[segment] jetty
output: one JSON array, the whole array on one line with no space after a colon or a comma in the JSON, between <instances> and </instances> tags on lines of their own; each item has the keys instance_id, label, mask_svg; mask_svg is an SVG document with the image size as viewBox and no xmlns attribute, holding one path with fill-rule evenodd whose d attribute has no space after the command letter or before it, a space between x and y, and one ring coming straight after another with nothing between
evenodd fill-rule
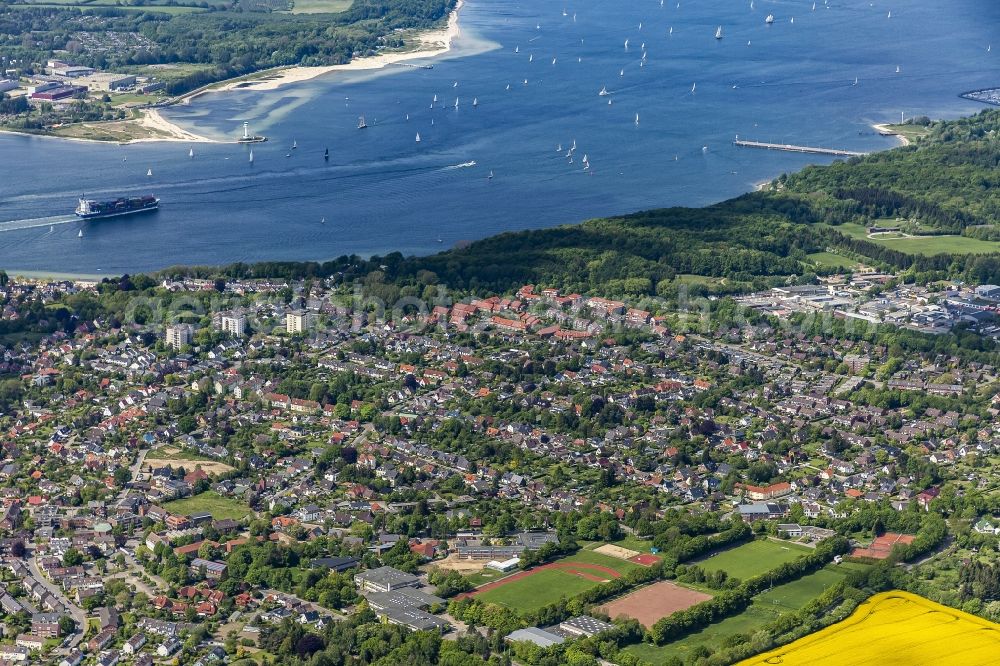
<instances>
[{"instance_id":1,"label":"jetty","mask_svg":"<svg viewBox=\"0 0 1000 666\"><path fill-rule=\"evenodd\" d=\"M756 141L750 140L743 140L736 138L733 143L739 147L744 147L783 151L790 152L805 153L849 157L858 157L866 155L868 153L838 149L786 144L782 144Z\"/></svg>"}]
</instances>

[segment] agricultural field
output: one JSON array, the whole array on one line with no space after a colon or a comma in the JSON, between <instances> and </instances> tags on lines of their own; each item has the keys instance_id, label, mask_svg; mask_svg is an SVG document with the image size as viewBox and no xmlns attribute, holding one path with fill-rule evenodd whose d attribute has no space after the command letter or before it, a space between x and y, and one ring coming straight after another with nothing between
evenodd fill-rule
<instances>
[{"instance_id":1,"label":"agricultural field","mask_svg":"<svg viewBox=\"0 0 1000 666\"><path fill-rule=\"evenodd\" d=\"M292 13L300 14L319 13L338 13L350 8L354 0L292 0Z\"/></svg>"},{"instance_id":2,"label":"agricultural field","mask_svg":"<svg viewBox=\"0 0 1000 666\"><path fill-rule=\"evenodd\" d=\"M911 254L933 255L939 253L968 254L1000 252L1000 242L987 241L956 235L922 236L902 236L898 234L880 234L869 238L865 226L853 223L845 223L832 228L852 237L866 240L880 245ZM897 224L888 220L884 225ZM883 223L877 221L873 223Z\"/></svg>"},{"instance_id":3,"label":"agricultural field","mask_svg":"<svg viewBox=\"0 0 1000 666\"><path fill-rule=\"evenodd\" d=\"M837 254L829 252L818 252L806 255L808 267L842 269L851 270L856 268L859 264L855 261Z\"/></svg>"},{"instance_id":4,"label":"agricultural field","mask_svg":"<svg viewBox=\"0 0 1000 666\"><path fill-rule=\"evenodd\" d=\"M710 555L706 558L692 563L709 572L724 570L729 576L743 580L766 572L786 562L792 561L811 551L809 548L785 542L778 542L767 539L760 539Z\"/></svg>"},{"instance_id":5,"label":"agricultural field","mask_svg":"<svg viewBox=\"0 0 1000 666\"><path fill-rule=\"evenodd\" d=\"M562 597L570 597L602 583L618 577L640 565L585 550L581 550L573 555L526 571L513 574L479 588L471 594L484 602L501 604L519 611L533 611Z\"/></svg>"},{"instance_id":6,"label":"agricultural field","mask_svg":"<svg viewBox=\"0 0 1000 666\"><path fill-rule=\"evenodd\" d=\"M188 515L209 512L215 520L226 519L240 519L252 513L249 507L233 499L223 497L212 491L207 491L198 495L165 503L163 507L169 512L182 515Z\"/></svg>"},{"instance_id":7,"label":"agricultural field","mask_svg":"<svg viewBox=\"0 0 1000 666\"><path fill-rule=\"evenodd\" d=\"M1000 647L1000 625L906 592L895 591L875 595L860 605L850 618L782 647L741 662L739 666L753 666L780 663L784 666L817 666L849 664L853 666L873 666L890 663L924 666L951 664L966 666L983 666L996 663Z\"/></svg>"}]
</instances>

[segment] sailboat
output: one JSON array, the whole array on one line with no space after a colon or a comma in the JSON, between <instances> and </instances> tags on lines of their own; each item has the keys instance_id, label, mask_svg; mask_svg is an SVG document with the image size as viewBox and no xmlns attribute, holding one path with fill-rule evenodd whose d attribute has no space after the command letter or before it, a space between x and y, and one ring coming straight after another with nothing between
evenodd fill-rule
<instances>
[{"instance_id":1,"label":"sailboat","mask_svg":"<svg viewBox=\"0 0 1000 666\"><path fill-rule=\"evenodd\" d=\"M623 77L624 75L624 71L622 68L620 71L620 77Z\"/></svg>"},{"instance_id":2,"label":"sailboat","mask_svg":"<svg viewBox=\"0 0 1000 666\"><path fill-rule=\"evenodd\" d=\"M888 11L887 18L890 18L891 20L891 11L892 10Z\"/></svg>"},{"instance_id":3,"label":"sailboat","mask_svg":"<svg viewBox=\"0 0 1000 666\"><path fill-rule=\"evenodd\" d=\"M457 109L459 108L459 100L457 97L454 104L454 108Z\"/></svg>"},{"instance_id":4,"label":"sailboat","mask_svg":"<svg viewBox=\"0 0 1000 666\"><path fill-rule=\"evenodd\" d=\"M859 81L858 82L858 77L855 77L853 85L857 86Z\"/></svg>"},{"instance_id":5,"label":"sailboat","mask_svg":"<svg viewBox=\"0 0 1000 666\"><path fill-rule=\"evenodd\" d=\"M564 17L568 16L567 9L566 11L565 7L562 13L563 18Z\"/></svg>"},{"instance_id":6,"label":"sailboat","mask_svg":"<svg viewBox=\"0 0 1000 666\"><path fill-rule=\"evenodd\" d=\"M194 154L193 147L189 149L189 158L193 158L194 156Z\"/></svg>"},{"instance_id":7,"label":"sailboat","mask_svg":"<svg viewBox=\"0 0 1000 666\"><path fill-rule=\"evenodd\" d=\"M78 238L82 238L83 236L83 231L81 228L78 233Z\"/></svg>"},{"instance_id":8,"label":"sailboat","mask_svg":"<svg viewBox=\"0 0 1000 666\"><path fill-rule=\"evenodd\" d=\"M515 51L515 53L519 53L519 46L517 46L516 45L514 53Z\"/></svg>"},{"instance_id":9,"label":"sailboat","mask_svg":"<svg viewBox=\"0 0 1000 666\"><path fill-rule=\"evenodd\" d=\"M556 60L555 56L552 60L552 65L555 65L556 64Z\"/></svg>"},{"instance_id":10,"label":"sailboat","mask_svg":"<svg viewBox=\"0 0 1000 666\"><path fill-rule=\"evenodd\" d=\"M765 23L770 25L774 23L775 18L774 18L773 14L768 14L766 18L765 19Z\"/></svg>"},{"instance_id":11,"label":"sailboat","mask_svg":"<svg viewBox=\"0 0 1000 666\"><path fill-rule=\"evenodd\" d=\"M533 54L530 54L529 57L529 63L532 62L533 62Z\"/></svg>"},{"instance_id":12,"label":"sailboat","mask_svg":"<svg viewBox=\"0 0 1000 666\"><path fill-rule=\"evenodd\" d=\"M363 129L368 127L368 126L365 120L365 119L364 115L360 116L359 117L357 128L359 129Z\"/></svg>"},{"instance_id":13,"label":"sailboat","mask_svg":"<svg viewBox=\"0 0 1000 666\"><path fill-rule=\"evenodd\" d=\"M696 90L696 82L692 84L691 90L691 94L695 94Z\"/></svg>"},{"instance_id":14,"label":"sailboat","mask_svg":"<svg viewBox=\"0 0 1000 666\"><path fill-rule=\"evenodd\" d=\"M812 5L812 11L815 11L816 9L816 5L815 1Z\"/></svg>"},{"instance_id":15,"label":"sailboat","mask_svg":"<svg viewBox=\"0 0 1000 666\"><path fill-rule=\"evenodd\" d=\"M416 133L415 141L416 143L420 143L421 142L421 138L419 133L420 132Z\"/></svg>"},{"instance_id":16,"label":"sailboat","mask_svg":"<svg viewBox=\"0 0 1000 666\"><path fill-rule=\"evenodd\" d=\"M794 24L794 17L791 17L790 20L790 24Z\"/></svg>"},{"instance_id":17,"label":"sailboat","mask_svg":"<svg viewBox=\"0 0 1000 666\"><path fill-rule=\"evenodd\" d=\"M629 41L627 38L624 43L624 46L625 50L628 50Z\"/></svg>"},{"instance_id":18,"label":"sailboat","mask_svg":"<svg viewBox=\"0 0 1000 666\"><path fill-rule=\"evenodd\" d=\"M599 96L607 96L610 94L607 89L605 85L599 92Z\"/></svg>"},{"instance_id":19,"label":"sailboat","mask_svg":"<svg viewBox=\"0 0 1000 666\"><path fill-rule=\"evenodd\" d=\"M717 27L717 29L715 33L715 39L720 40L722 39L723 35L722 29L721 25Z\"/></svg>"},{"instance_id":20,"label":"sailboat","mask_svg":"<svg viewBox=\"0 0 1000 666\"><path fill-rule=\"evenodd\" d=\"M510 90L510 86L509 82L506 86L506 90L508 91Z\"/></svg>"},{"instance_id":21,"label":"sailboat","mask_svg":"<svg viewBox=\"0 0 1000 666\"><path fill-rule=\"evenodd\" d=\"M636 113L635 118L635 125L638 126L639 124L639 115L640 114Z\"/></svg>"},{"instance_id":22,"label":"sailboat","mask_svg":"<svg viewBox=\"0 0 1000 666\"><path fill-rule=\"evenodd\" d=\"M488 177L489 180L492 180L494 176L494 174L493 170L490 170Z\"/></svg>"},{"instance_id":23,"label":"sailboat","mask_svg":"<svg viewBox=\"0 0 1000 666\"><path fill-rule=\"evenodd\" d=\"M609 98L608 101L608 105L612 105L612 99Z\"/></svg>"},{"instance_id":24,"label":"sailboat","mask_svg":"<svg viewBox=\"0 0 1000 666\"><path fill-rule=\"evenodd\" d=\"M672 25L668 31L668 35L672 35L673 31Z\"/></svg>"},{"instance_id":25,"label":"sailboat","mask_svg":"<svg viewBox=\"0 0 1000 666\"><path fill-rule=\"evenodd\" d=\"M473 107L477 107L478 105L478 98L476 97L474 97L473 104L472 102Z\"/></svg>"},{"instance_id":26,"label":"sailboat","mask_svg":"<svg viewBox=\"0 0 1000 666\"><path fill-rule=\"evenodd\" d=\"M152 170L151 168L147 170L147 177L151 177L153 174Z\"/></svg>"},{"instance_id":27,"label":"sailboat","mask_svg":"<svg viewBox=\"0 0 1000 666\"><path fill-rule=\"evenodd\" d=\"M562 145L561 143L557 145L556 152L562 152Z\"/></svg>"},{"instance_id":28,"label":"sailboat","mask_svg":"<svg viewBox=\"0 0 1000 666\"><path fill-rule=\"evenodd\" d=\"M254 162L254 158L253 151L252 148L249 152L249 163L252 165Z\"/></svg>"},{"instance_id":29,"label":"sailboat","mask_svg":"<svg viewBox=\"0 0 1000 666\"><path fill-rule=\"evenodd\" d=\"M432 104L435 103L437 103L438 99L438 97L436 93L433 97Z\"/></svg>"},{"instance_id":30,"label":"sailboat","mask_svg":"<svg viewBox=\"0 0 1000 666\"><path fill-rule=\"evenodd\" d=\"M453 88L457 88L458 86L458 81L455 81L453 84Z\"/></svg>"},{"instance_id":31,"label":"sailboat","mask_svg":"<svg viewBox=\"0 0 1000 666\"><path fill-rule=\"evenodd\" d=\"M53 233L54 231L54 225L50 225L50 233Z\"/></svg>"},{"instance_id":32,"label":"sailboat","mask_svg":"<svg viewBox=\"0 0 1000 666\"><path fill-rule=\"evenodd\" d=\"M297 148L297 140L296 142L293 138L292 150L298 149Z\"/></svg>"},{"instance_id":33,"label":"sailboat","mask_svg":"<svg viewBox=\"0 0 1000 666\"><path fill-rule=\"evenodd\" d=\"M324 217L322 217L321 222L321 224L325 224L326 222L326 218Z\"/></svg>"},{"instance_id":34,"label":"sailboat","mask_svg":"<svg viewBox=\"0 0 1000 666\"><path fill-rule=\"evenodd\" d=\"M895 73L899 74L901 70L900 67L900 66L897 65L896 68Z\"/></svg>"}]
</instances>

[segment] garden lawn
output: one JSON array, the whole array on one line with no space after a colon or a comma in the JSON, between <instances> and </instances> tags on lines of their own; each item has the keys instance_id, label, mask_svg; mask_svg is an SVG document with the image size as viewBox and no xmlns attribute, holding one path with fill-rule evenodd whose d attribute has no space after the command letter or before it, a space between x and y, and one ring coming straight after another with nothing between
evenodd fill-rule
<instances>
[{"instance_id":1,"label":"garden lawn","mask_svg":"<svg viewBox=\"0 0 1000 666\"><path fill-rule=\"evenodd\" d=\"M210 513L214 519L240 519L252 513L246 505L236 500L223 497L212 491L207 491L198 495L165 503L163 507L169 512L183 515L190 515L200 513Z\"/></svg>"}]
</instances>

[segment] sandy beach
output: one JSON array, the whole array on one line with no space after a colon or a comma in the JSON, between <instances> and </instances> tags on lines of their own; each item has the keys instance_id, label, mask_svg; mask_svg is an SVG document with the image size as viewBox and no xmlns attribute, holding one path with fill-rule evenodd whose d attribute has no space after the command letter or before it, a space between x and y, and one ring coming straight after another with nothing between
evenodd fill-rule
<instances>
[{"instance_id":1,"label":"sandy beach","mask_svg":"<svg viewBox=\"0 0 1000 666\"><path fill-rule=\"evenodd\" d=\"M190 132L167 120L155 109L147 109L142 112L142 117L132 122L161 136L138 139L129 142L169 141L180 142L217 143L217 141Z\"/></svg>"},{"instance_id":2,"label":"sandy beach","mask_svg":"<svg viewBox=\"0 0 1000 666\"><path fill-rule=\"evenodd\" d=\"M235 81L204 92L215 92L235 89L260 91L273 90L288 84L305 81L333 72L380 69L398 63L441 55L451 50L453 40L460 34L458 16L464 0L459 0L450 15L446 26L436 30L419 33L415 35L420 45L415 51L386 53L368 57L357 58L346 64L314 67L295 66L283 69L270 76L255 80Z\"/></svg>"},{"instance_id":3,"label":"sandy beach","mask_svg":"<svg viewBox=\"0 0 1000 666\"><path fill-rule=\"evenodd\" d=\"M872 124L872 128L882 135L890 135L896 137L899 141L901 146L906 146L910 144L910 140L906 137L893 131L889 126L889 124Z\"/></svg>"}]
</instances>

